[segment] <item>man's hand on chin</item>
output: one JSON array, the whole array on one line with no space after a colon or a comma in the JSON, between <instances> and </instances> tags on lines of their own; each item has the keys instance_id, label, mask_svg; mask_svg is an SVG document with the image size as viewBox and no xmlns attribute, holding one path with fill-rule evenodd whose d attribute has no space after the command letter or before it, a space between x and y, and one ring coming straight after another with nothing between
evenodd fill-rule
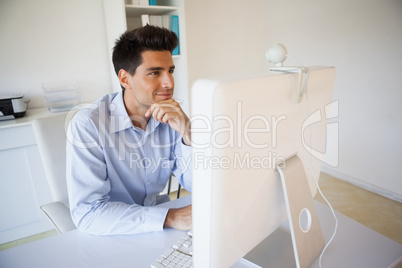
<instances>
[{"instance_id":1,"label":"man's hand on chin","mask_svg":"<svg viewBox=\"0 0 402 268\"><path fill-rule=\"evenodd\" d=\"M187 145L191 145L191 123L189 119L182 109L180 105L173 99L168 99L152 104L150 108L146 111L145 116L148 117L152 115L155 120L170 125L170 127L178 132L182 135L184 143Z\"/></svg>"}]
</instances>

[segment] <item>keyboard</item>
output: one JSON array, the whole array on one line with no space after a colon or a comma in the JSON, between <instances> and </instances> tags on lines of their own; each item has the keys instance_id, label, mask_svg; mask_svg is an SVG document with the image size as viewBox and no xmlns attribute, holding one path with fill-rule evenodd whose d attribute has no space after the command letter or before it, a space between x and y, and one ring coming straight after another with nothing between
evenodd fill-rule
<instances>
[{"instance_id":1,"label":"keyboard","mask_svg":"<svg viewBox=\"0 0 402 268\"><path fill-rule=\"evenodd\" d=\"M192 254L193 256L192 238L193 234L191 229L187 234L180 239L170 248L163 253L151 266L151 268L193 268L193 259Z\"/></svg>"}]
</instances>

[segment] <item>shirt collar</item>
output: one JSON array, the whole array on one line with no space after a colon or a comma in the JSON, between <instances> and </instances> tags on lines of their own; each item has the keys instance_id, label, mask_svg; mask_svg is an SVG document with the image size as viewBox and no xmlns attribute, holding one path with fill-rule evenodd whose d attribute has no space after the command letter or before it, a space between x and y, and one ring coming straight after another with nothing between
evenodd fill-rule
<instances>
[{"instance_id":1,"label":"shirt collar","mask_svg":"<svg viewBox=\"0 0 402 268\"><path fill-rule=\"evenodd\" d=\"M110 103L109 107L110 115L110 128L108 132L113 133L125 130L130 128L134 128L137 132L143 131L141 128L134 126L125 108L123 97L123 91L119 91L114 97ZM155 131L155 129L159 126L160 122L155 121L151 114L151 116L149 119L145 133L147 135Z\"/></svg>"},{"instance_id":2,"label":"shirt collar","mask_svg":"<svg viewBox=\"0 0 402 268\"><path fill-rule=\"evenodd\" d=\"M146 130L146 135L148 135L155 131L156 128L160 125L160 121L155 121L152 115L151 116L150 118L149 118Z\"/></svg>"}]
</instances>

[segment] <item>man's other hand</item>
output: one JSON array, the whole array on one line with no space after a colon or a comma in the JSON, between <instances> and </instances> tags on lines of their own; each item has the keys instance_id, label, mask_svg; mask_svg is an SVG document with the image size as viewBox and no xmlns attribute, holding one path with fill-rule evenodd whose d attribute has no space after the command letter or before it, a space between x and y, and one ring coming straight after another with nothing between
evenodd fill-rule
<instances>
[{"instance_id":1,"label":"man's other hand","mask_svg":"<svg viewBox=\"0 0 402 268\"><path fill-rule=\"evenodd\" d=\"M176 209L169 209L165 220L164 227L165 228L169 227L180 230L188 230L192 229L192 205L190 205L185 207Z\"/></svg>"}]
</instances>

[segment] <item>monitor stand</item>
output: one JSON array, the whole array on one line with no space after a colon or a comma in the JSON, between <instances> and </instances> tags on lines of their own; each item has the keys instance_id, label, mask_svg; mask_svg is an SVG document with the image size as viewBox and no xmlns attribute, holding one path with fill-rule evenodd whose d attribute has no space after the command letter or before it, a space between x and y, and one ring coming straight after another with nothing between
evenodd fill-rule
<instances>
[{"instance_id":1,"label":"monitor stand","mask_svg":"<svg viewBox=\"0 0 402 268\"><path fill-rule=\"evenodd\" d=\"M299 268L310 267L320 255L325 245L325 243L311 193L304 168L300 158L295 155L288 159L277 168L279 175L280 175L284 194L288 217L296 265Z\"/></svg>"}]
</instances>

